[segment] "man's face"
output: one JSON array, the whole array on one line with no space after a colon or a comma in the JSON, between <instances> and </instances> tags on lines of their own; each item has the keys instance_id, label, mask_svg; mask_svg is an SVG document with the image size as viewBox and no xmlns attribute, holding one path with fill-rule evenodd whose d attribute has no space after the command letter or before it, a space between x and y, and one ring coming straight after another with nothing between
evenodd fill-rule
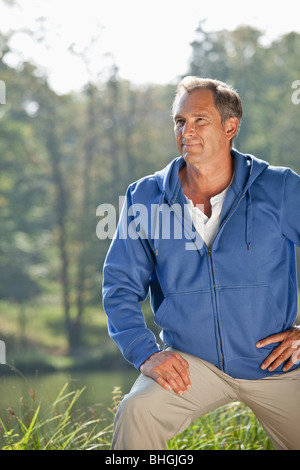
<instances>
[{"instance_id":1,"label":"man's face","mask_svg":"<svg viewBox=\"0 0 300 470\"><path fill-rule=\"evenodd\" d=\"M230 148L230 140L232 136L228 131L232 125L231 120L236 118L230 118L222 126L221 117L215 106L214 102L213 91L206 89L198 89L188 93L187 91L180 99L174 112L174 128L177 145L179 151L185 160L189 163L194 164L212 160L224 154L224 151L228 152Z\"/></svg>"}]
</instances>

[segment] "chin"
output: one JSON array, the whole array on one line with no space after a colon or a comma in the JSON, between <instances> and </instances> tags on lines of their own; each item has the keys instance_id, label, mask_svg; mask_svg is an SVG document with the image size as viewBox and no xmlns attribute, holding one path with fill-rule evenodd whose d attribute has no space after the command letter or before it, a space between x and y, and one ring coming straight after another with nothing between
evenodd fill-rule
<instances>
[{"instance_id":1,"label":"chin","mask_svg":"<svg viewBox=\"0 0 300 470\"><path fill-rule=\"evenodd\" d=\"M201 160L201 155L197 154L183 153L185 154L182 154L183 157L186 162L191 164L200 162Z\"/></svg>"}]
</instances>

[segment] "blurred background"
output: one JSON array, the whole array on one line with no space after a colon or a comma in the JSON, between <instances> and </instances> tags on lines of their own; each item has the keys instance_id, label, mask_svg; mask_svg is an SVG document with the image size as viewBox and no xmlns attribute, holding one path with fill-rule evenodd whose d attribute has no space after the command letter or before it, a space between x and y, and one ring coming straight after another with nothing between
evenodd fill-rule
<instances>
[{"instance_id":1,"label":"blurred background","mask_svg":"<svg viewBox=\"0 0 300 470\"><path fill-rule=\"evenodd\" d=\"M96 234L97 222L96 209L100 204L109 203L118 208L119 200L130 183L161 168L177 155L170 112L176 86L182 76L192 74L220 79L231 84L238 90L244 104L244 116L235 147L277 165L289 166L300 173L300 91L300 59L299 5L297 1L286 1L279 7L269 2L253 1L248 6L237 1L215 2L210 6L194 0L145 2L134 0L91 1L0 0L0 78L1 82L0 127L0 339L6 346L6 364L0 365L0 414L19 399L22 388L45 386L47 390L57 389L68 379L87 386L87 403L109 403L112 389L116 385L127 391L137 373L122 357L107 335L106 319L101 302L102 267L110 240L100 240ZM148 325L154 328L148 303L144 302L144 309Z\"/></svg>"}]
</instances>

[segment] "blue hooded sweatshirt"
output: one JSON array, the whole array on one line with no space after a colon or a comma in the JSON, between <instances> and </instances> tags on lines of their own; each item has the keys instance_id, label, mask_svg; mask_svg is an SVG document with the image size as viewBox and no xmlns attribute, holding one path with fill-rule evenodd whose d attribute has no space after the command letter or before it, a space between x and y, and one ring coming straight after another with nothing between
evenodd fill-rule
<instances>
[{"instance_id":1,"label":"blue hooded sweatshirt","mask_svg":"<svg viewBox=\"0 0 300 470\"><path fill-rule=\"evenodd\" d=\"M108 318L108 332L120 349L124 357L137 368L152 354L161 350L153 333L147 328L140 305L149 293L155 322L161 329L161 338L164 344L206 360L234 378L257 379L282 373L282 366L271 372L260 368L263 361L279 343L257 349L256 344L259 340L291 328L297 317L297 280L294 244L300 245L300 177L289 168L275 167L250 155L245 155L233 149L231 153L234 160L234 178L227 192L223 205L218 232L212 245L209 249L195 230L186 210L186 203L178 172L186 164L182 157L175 158L167 167L153 175L143 178L129 186L117 230L105 260L103 272L103 305Z\"/></svg>"}]
</instances>

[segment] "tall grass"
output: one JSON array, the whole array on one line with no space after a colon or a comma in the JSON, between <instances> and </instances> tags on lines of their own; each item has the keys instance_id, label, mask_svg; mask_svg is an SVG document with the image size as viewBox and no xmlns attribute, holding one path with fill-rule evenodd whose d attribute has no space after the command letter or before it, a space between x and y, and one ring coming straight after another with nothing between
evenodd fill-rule
<instances>
[{"instance_id":1,"label":"tall grass","mask_svg":"<svg viewBox=\"0 0 300 470\"><path fill-rule=\"evenodd\" d=\"M122 397L122 393L119 387L115 387L112 393L112 405L107 409L108 413L106 417L96 417L92 410L82 410L76 405L85 388L69 391L70 384L66 383L48 409L42 410L41 404L36 402L36 397L31 389L32 402L30 406L23 404L18 415L12 408L8 410L9 419L5 422L0 419L0 426L1 450L106 450L110 448L113 417L117 406ZM168 441L168 450L269 450L273 449L270 441L252 412L245 405L235 402L197 420L185 431L181 434Z\"/></svg>"},{"instance_id":2,"label":"tall grass","mask_svg":"<svg viewBox=\"0 0 300 470\"><path fill-rule=\"evenodd\" d=\"M110 445L110 436L112 429L112 419L108 421L107 417L95 417L92 410L86 410L82 411L75 407L82 393L84 393L85 388L68 391L69 383L66 383L48 409L42 412L40 404L35 404L29 411L26 406L21 407L21 412L19 417L11 407L8 411L9 416L8 425L0 418L2 446L1 450L81 450L108 449ZM112 416L113 415L115 407L107 409ZM118 390L113 392L113 404L116 399L115 397Z\"/></svg>"},{"instance_id":3,"label":"tall grass","mask_svg":"<svg viewBox=\"0 0 300 470\"><path fill-rule=\"evenodd\" d=\"M168 441L168 448L175 450L273 450L273 445L265 432L253 413L247 406L239 402L233 402L195 421L181 434Z\"/></svg>"}]
</instances>

